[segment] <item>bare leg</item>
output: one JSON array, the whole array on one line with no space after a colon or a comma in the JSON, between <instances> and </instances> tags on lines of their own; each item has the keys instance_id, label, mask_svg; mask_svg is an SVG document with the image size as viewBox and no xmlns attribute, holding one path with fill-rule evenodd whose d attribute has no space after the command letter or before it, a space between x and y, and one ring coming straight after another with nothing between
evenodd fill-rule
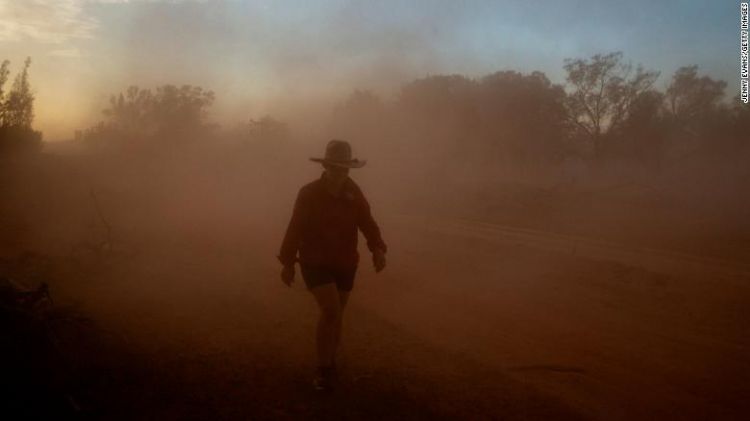
<instances>
[{"instance_id":1,"label":"bare leg","mask_svg":"<svg viewBox=\"0 0 750 421\"><path fill-rule=\"evenodd\" d=\"M338 290L339 295L341 315L337 324L335 333L335 344L333 353L332 362L334 361L335 355L340 343L343 326L343 312L349 297L349 292Z\"/></svg>"},{"instance_id":2,"label":"bare leg","mask_svg":"<svg viewBox=\"0 0 750 421\"><path fill-rule=\"evenodd\" d=\"M334 356L341 327L341 299L335 283L328 283L311 289L312 294L314 295L320 309L320 315L317 327L316 342L317 347L318 365L322 367L326 367L332 365Z\"/></svg>"},{"instance_id":3,"label":"bare leg","mask_svg":"<svg viewBox=\"0 0 750 421\"><path fill-rule=\"evenodd\" d=\"M339 290L339 295L342 312L347 303L350 293L351 292Z\"/></svg>"}]
</instances>

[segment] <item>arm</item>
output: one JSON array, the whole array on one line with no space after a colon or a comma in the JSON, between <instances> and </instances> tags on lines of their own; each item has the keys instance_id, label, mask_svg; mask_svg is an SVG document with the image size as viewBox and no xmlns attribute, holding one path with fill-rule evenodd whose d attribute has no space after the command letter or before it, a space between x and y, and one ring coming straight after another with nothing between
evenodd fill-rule
<instances>
[{"instance_id":1,"label":"arm","mask_svg":"<svg viewBox=\"0 0 750 421\"><path fill-rule=\"evenodd\" d=\"M298 194L295 202L292 216L287 228L279 253L277 257L282 264L286 267L293 267L297 259L296 257L301 236L306 210L306 201L301 189Z\"/></svg>"},{"instance_id":2,"label":"arm","mask_svg":"<svg viewBox=\"0 0 750 421\"><path fill-rule=\"evenodd\" d=\"M387 251L387 247L382 238L380 230L371 213L369 203L361 192L359 192L359 204L358 225L367 240L367 248L373 253L380 252L384 253Z\"/></svg>"}]
</instances>

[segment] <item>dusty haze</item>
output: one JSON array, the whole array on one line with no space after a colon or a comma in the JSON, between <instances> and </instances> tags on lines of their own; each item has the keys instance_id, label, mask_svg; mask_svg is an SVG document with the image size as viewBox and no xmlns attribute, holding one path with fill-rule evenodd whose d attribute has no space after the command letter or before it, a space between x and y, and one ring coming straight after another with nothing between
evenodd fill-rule
<instances>
[{"instance_id":1,"label":"dusty haze","mask_svg":"<svg viewBox=\"0 0 750 421\"><path fill-rule=\"evenodd\" d=\"M72 141L33 143L37 122L0 124L0 275L31 285L48 281L57 307L82 314L92 325L59 333L83 409L104 417L181 419L306 418L736 419L749 410L747 307L750 294L750 156L748 108L716 73L687 61L672 68L628 67L630 52L574 53L545 67L519 59L519 66L487 63L480 49L466 49L467 59L457 64L435 45L454 39L474 14L453 6L408 18L423 25L412 31L377 20L362 26L368 7L349 4L327 15L323 32L272 32L276 21L305 22L304 14L222 26L236 11L226 1L209 10L209 23L190 33L188 23L206 16L206 3L185 4L180 14L158 1L130 9L126 34L120 34L102 71L128 83L88 85L73 97L76 87L47 90L51 83L31 78L39 112L45 92L55 92L75 110L50 131L79 129ZM298 272L292 289L282 285L277 255L299 188L321 176L322 167L308 159L323 156L327 140L346 139L366 166L349 173L366 195L389 249L385 271L376 275L362 235L359 240L360 264L345 322L341 360L343 389L323 398L308 390L314 362L314 329L318 311ZM594 118L585 111L586 77L609 65L624 78L604 80L606 111ZM254 68L250 59L222 53L227 31L237 40L257 35L270 60ZM93 1L87 7L101 9L100 24L118 20L110 7ZM193 67L184 40L209 59ZM54 66L42 60L29 71L50 74ZM154 21L175 32L154 37ZM165 51L144 67L150 49ZM310 52L301 38L315 36L314 52ZM11 79L23 61L13 55Z\"/></svg>"},{"instance_id":2,"label":"dusty haze","mask_svg":"<svg viewBox=\"0 0 750 421\"><path fill-rule=\"evenodd\" d=\"M387 136L377 124L348 126L346 119L322 128L314 138L293 128L284 139L158 139L159 144L133 148L91 144L59 144L34 157L19 157L4 167L3 254L8 263L25 251L51 262L25 280L48 278L60 303L74 304L122 339L132 361L149 360L123 381L108 377L110 388L98 388L92 400L110 402L103 410L140 418L143 414L246 416L456 416L472 414L513 417L598 418L646 416L733 416L743 411L747 375L744 303L748 297L748 238L746 186L746 166L727 164L748 158L688 158L660 173L621 163L590 169L584 163L519 167L508 159L497 165L481 154L452 154L438 134ZM360 239L361 264L346 322L342 360L347 372L348 396L321 402L304 392L313 356L314 304L299 278L291 290L281 284L276 256L298 188L320 176L322 168L307 158L321 155L327 138L335 136L351 140L356 156L368 160L367 166L350 174L366 193L389 248L387 270L376 276ZM167 369L172 380L146 380ZM133 384L145 392L126 392ZM290 393L300 404L288 406ZM416 117L399 115L406 122Z\"/></svg>"}]
</instances>

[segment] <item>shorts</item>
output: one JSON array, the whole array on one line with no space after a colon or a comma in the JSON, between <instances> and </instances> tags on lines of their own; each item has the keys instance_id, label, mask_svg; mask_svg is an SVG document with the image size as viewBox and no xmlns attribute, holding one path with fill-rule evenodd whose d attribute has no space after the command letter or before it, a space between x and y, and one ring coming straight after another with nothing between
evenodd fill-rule
<instances>
[{"instance_id":1,"label":"shorts","mask_svg":"<svg viewBox=\"0 0 750 421\"><path fill-rule=\"evenodd\" d=\"M329 283L335 283L338 290L344 291L348 292L352 290L355 276L357 268L345 269L300 265L302 276L308 289Z\"/></svg>"}]
</instances>

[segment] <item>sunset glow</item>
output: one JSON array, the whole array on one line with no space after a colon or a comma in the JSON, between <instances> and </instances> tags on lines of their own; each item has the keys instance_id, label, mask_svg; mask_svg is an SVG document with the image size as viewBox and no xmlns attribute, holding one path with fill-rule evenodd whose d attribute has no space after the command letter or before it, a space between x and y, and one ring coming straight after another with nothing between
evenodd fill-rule
<instances>
[{"instance_id":1,"label":"sunset glow","mask_svg":"<svg viewBox=\"0 0 750 421\"><path fill-rule=\"evenodd\" d=\"M1 0L0 5L0 59L10 59L12 72L18 69L26 56L32 57L31 80L36 96L36 127L44 132L46 141L71 138L74 130L89 126L97 120L108 96L131 85L150 87L165 83L198 85L216 92L215 118L224 125L281 109L283 104L313 100L334 101L356 88L372 89L388 96L404 83L427 74L454 73L477 77L499 70L542 71L555 83L564 83L563 60L569 57L586 57L599 52L622 51L628 59L662 73L656 85L663 87L677 67L695 64L708 75L726 81L730 98L740 90L737 74L737 9L732 1L722 5L704 1L636 2L598 1L550 2L544 5L519 1L314 1L261 1L221 0L192 1L98 0Z\"/></svg>"}]
</instances>

